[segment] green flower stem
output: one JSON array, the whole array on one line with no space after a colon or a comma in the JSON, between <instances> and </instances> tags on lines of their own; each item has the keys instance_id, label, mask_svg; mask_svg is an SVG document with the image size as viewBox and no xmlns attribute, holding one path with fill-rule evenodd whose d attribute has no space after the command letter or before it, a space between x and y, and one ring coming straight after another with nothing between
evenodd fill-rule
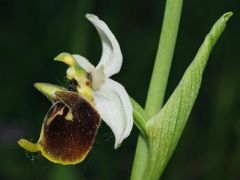
<instances>
[{"instance_id":1,"label":"green flower stem","mask_svg":"<svg viewBox=\"0 0 240 180\"><path fill-rule=\"evenodd\" d=\"M131 102L133 107L133 110L134 122L137 127L141 133L144 138L147 138L145 130L145 126L146 122L149 118L149 117L145 111L134 99L130 97Z\"/></svg>"},{"instance_id":2,"label":"green flower stem","mask_svg":"<svg viewBox=\"0 0 240 180\"><path fill-rule=\"evenodd\" d=\"M165 11L162 29L156 58L152 76L147 98L146 105L146 109L147 113L151 116L155 115L160 109L162 105L164 99L165 91L167 83L174 51L178 30L181 14L183 0L167 0L166 3ZM146 170L148 159L148 147L147 143L142 136L139 136L135 156L131 177L131 180L138 180L142 179L145 170Z\"/></svg>"},{"instance_id":3,"label":"green flower stem","mask_svg":"<svg viewBox=\"0 0 240 180\"><path fill-rule=\"evenodd\" d=\"M148 152L149 154L148 145L146 139L140 134L138 138L136 151L135 152L134 162L133 165L130 179L133 180L142 180L142 178L144 174L144 172L147 166L148 160Z\"/></svg>"},{"instance_id":4,"label":"green flower stem","mask_svg":"<svg viewBox=\"0 0 240 180\"><path fill-rule=\"evenodd\" d=\"M149 117L147 113L144 110L134 99L130 98L133 106L133 110L134 122L135 124L138 128L140 132L140 134L139 138L141 138L143 144L144 143L145 143L147 139L146 131L145 130L145 125L148 118L149 120ZM139 149L141 151L136 152L140 157L149 152L145 152ZM142 162L139 162L143 164L147 163L148 159L144 159L146 160L144 162L142 158ZM138 173L133 173L136 174ZM134 169L133 170L134 172Z\"/></svg>"},{"instance_id":5,"label":"green flower stem","mask_svg":"<svg viewBox=\"0 0 240 180\"><path fill-rule=\"evenodd\" d=\"M146 103L146 110L150 116L155 115L160 109L162 105L164 98L166 88L169 74L172 60L175 46L176 42L181 13L182 8L183 0L167 0L166 5L165 12L160 40L154 67L151 80Z\"/></svg>"}]
</instances>

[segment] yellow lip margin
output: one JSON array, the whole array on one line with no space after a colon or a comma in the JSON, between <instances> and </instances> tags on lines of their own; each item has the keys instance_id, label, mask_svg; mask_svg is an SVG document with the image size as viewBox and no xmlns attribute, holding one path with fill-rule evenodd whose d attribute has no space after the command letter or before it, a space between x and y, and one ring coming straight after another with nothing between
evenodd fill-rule
<instances>
[{"instance_id":1,"label":"yellow lip margin","mask_svg":"<svg viewBox=\"0 0 240 180\"><path fill-rule=\"evenodd\" d=\"M64 165L73 165L82 162L84 160L88 153L91 149L91 148L84 153L80 158L74 160L70 160L58 158L54 156L53 156L47 152L41 144L42 143L36 142L38 143L33 143L25 139L20 139L17 143L24 149L31 152L41 152L41 153L45 158L54 163L56 163Z\"/></svg>"}]
</instances>

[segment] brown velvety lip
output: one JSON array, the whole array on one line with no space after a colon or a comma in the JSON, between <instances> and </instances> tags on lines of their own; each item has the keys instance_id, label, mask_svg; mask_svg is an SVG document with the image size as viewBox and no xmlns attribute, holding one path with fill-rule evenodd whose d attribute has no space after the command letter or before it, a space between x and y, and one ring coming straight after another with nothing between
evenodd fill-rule
<instances>
[{"instance_id":1,"label":"brown velvety lip","mask_svg":"<svg viewBox=\"0 0 240 180\"><path fill-rule=\"evenodd\" d=\"M64 161L73 162L83 160L89 151L92 147L100 124L100 116L91 104L84 98L80 95L74 92L68 91L58 91L55 93L57 98L55 102L48 112L44 120L42 133L43 135L39 142L42 146L45 152L51 156L51 158L57 159L60 161ZM72 120L66 119L66 115L70 112L72 113Z\"/></svg>"}]
</instances>

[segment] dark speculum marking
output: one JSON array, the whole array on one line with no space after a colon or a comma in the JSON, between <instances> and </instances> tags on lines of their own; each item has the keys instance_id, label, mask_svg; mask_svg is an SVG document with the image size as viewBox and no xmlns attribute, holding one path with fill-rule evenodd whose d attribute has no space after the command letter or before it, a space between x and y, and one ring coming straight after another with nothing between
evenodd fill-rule
<instances>
[{"instance_id":1,"label":"dark speculum marking","mask_svg":"<svg viewBox=\"0 0 240 180\"><path fill-rule=\"evenodd\" d=\"M74 92L68 91L56 91L57 100L53 106L50 109L45 118L43 126L43 137L40 142L47 153L58 160L65 161L75 162L77 160L84 158L89 151L93 145L98 128L100 124L100 116L90 103L78 94ZM71 120L66 120L65 118L71 108L73 119Z\"/></svg>"},{"instance_id":2,"label":"dark speculum marking","mask_svg":"<svg viewBox=\"0 0 240 180\"><path fill-rule=\"evenodd\" d=\"M76 90L78 84L76 80L74 79L70 80L68 80L68 90L71 91L77 92L77 88Z\"/></svg>"}]
</instances>

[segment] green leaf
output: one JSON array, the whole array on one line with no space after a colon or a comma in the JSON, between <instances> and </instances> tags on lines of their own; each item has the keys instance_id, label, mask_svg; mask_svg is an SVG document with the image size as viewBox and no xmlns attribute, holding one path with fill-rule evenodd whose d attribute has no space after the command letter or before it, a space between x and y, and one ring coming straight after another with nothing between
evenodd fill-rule
<instances>
[{"instance_id":1,"label":"green leaf","mask_svg":"<svg viewBox=\"0 0 240 180\"><path fill-rule=\"evenodd\" d=\"M227 20L232 16L231 12L223 15L214 25L209 33L206 37L203 43L197 53L193 61L187 69L182 78L179 84L160 112L148 121L146 123L146 132L148 136L149 140L149 147L150 151L147 171L145 173L145 179L157 180L160 177L172 154L175 149L186 123L195 101L199 91L201 83L203 72L207 63L208 59L213 47L225 28Z\"/></svg>"}]
</instances>

